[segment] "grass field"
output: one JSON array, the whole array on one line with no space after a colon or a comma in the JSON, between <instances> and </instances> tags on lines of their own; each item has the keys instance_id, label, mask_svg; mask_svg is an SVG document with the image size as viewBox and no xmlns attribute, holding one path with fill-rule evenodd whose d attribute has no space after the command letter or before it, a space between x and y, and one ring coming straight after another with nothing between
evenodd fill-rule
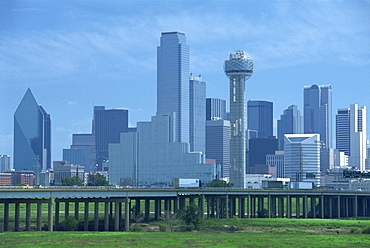
<instances>
[{"instance_id":1,"label":"grass field","mask_svg":"<svg viewBox=\"0 0 370 248\"><path fill-rule=\"evenodd\" d=\"M203 221L200 227L200 231L186 232L65 232L12 232L0 233L0 247L147 247L260 247L370 247L370 234L360 234L362 229L370 226L370 220L335 220L313 219L241 219L237 221L240 226L237 230L229 228L236 222L232 219L225 220L219 219L208 219ZM155 222L149 224L153 226L165 222Z\"/></svg>"}]
</instances>

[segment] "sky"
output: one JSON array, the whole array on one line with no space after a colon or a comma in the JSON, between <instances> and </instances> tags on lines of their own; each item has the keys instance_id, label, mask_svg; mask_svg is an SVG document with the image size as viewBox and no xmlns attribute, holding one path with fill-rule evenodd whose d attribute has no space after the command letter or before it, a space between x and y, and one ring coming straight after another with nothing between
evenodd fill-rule
<instances>
[{"instance_id":1,"label":"sky","mask_svg":"<svg viewBox=\"0 0 370 248\"><path fill-rule=\"evenodd\" d=\"M156 113L156 52L162 32L177 31L185 33L190 49L190 70L195 75L202 75L203 80L207 82L207 96L229 100L229 82L223 71L223 63L229 53L238 50L246 51L253 57L255 66L254 74L247 82L247 99L272 101L274 105L274 127L284 109L295 103L303 115L303 86L312 84L325 85L331 84L333 89L333 125L337 108L346 108L355 103L367 106L369 117L370 99L370 0L332 1L267 1L224 1L220 0L208 1L154 1L106 1L41 1L14 1L1 0L0 5L0 154L13 155L13 115L26 91L29 87L37 100L52 117L52 160L62 160L62 150L70 147L72 133L91 133L93 106L129 109L129 126L136 126L137 121L149 121ZM368 138L370 133L368 123L367 128Z\"/></svg>"}]
</instances>

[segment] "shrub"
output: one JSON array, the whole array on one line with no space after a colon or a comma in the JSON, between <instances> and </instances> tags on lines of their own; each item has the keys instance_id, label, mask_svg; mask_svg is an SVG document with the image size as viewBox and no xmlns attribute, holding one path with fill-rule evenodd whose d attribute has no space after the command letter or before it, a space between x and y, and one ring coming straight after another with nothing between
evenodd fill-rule
<instances>
[{"instance_id":1,"label":"shrub","mask_svg":"<svg viewBox=\"0 0 370 248\"><path fill-rule=\"evenodd\" d=\"M160 232L166 232L166 226L162 224L160 224L159 227Z\"/></svg>"},{"instance_id":2,"label":"shrub","mask_svg":"<svg viewBox=\"0 0 370 248\"><path fill-rule=\"evenodd\" d=\"M366 226L368 227L363 228L361 233L364 234L370 234L370 226Z\"/></svg>"},{"instance_id":3,"label":"shrub","mask_svg":"<svg viewBox=\"0 0 370 248\"><path fill-rule=\"evenodd\" d=\"M361 232L361 230L359 228L353 227L350 229L350 233L353 234L360 234Z\"/></svg>"},{"instance_id":4,"label":"shrub","mask_svg":"<svg viewBox=\"0 0 370 248\"><path fill-rule=\"evenodd\" d=\"M135 232L139 232L143 231L143 227L135 225L136 226L133 226L130 230L130 231Z\"/></svg>"},{"instance_id":5,"label":"shrub","mask_svg":"<svg viewBox=\"0 0 370 248\"><path fill-rule=\"evenodd\" d=\"M78 220L76 220L73 216L69 216L62 222L62 226L65 231L72 231L76 230L76 225L78 224Z\"/></svg>"},{"instance_id":6,"label":"shrub","mask_svg":"<svg viewBox=\"0 0 370 248\"><path fill-rule=\"evenodd\" d=\"M184 210L181 214L181 217L185 222L188 225L192 224L196 227L199 226L200 222L202 221L201 216L200 210L199 210L198 206L194 204L190 204L190 205L186 207L185 212Z\"/></svg>"},{"instance_id":7,"label":"shrub","mask_svg":"<svg viewBox=\"0 0 370 248\"><path fill-rule=\"evenodd\" d=\"M241 230L242 228L242 223L241 223L239 218L236 216L234 216L232 220L232 226L235 231L237 230Z\"/></svg>"},{"instance_id":8,"label":"shrub","mask_svg":"<svg viewBox=\"0 0 370 248\"><path fill-rule=\"evenodd\" d=\"M195 228L194 224L190 223L190 224L185 226L185 230L188 231L193 231Z\"/></svg>"}]
</instances>

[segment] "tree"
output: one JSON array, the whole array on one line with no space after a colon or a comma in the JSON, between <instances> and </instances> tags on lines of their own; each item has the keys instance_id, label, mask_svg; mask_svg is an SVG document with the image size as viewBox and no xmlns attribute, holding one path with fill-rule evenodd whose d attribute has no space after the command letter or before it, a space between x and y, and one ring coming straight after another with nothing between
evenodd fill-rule
<instances>
[{"instance_id":1,"label":"tree","mask_svg":"<svg viewBox=\"0 0 370 248\"><path fill-rule=\"evenodd\" d=\"M83 186L83 180L78 177L79 176L76 176L68 178L63 178L61 179L62 185L63 186L73 186L71 185Z\"/></svg>"},{"instance_id":2,"label":"tree","mask_svg":"<svg viewBox=\"0 0 370 248\"><path fill-rule=\"evenodd\" d=\"M218 179L214 179L212 182L208 183L206 183L206 186L209 187L230 187L234 186L234 183L230 183L229 181L229 183L223 180Z\"/></svg>"},{"instance_id":3,"label":"tree","mask_svg":"<svg viewBox=\"0 0 370 248\"><path fill-rule=\"evenodd\" d=\"M101 174L92 174L88 175L88 182L87 186L107 186L109 185L109 181L107 181L105 176Z\"/></svg>"},{"instance_id":4,"label":"tree","mask_svg":"<svg viewBox=\"0 0 370 248\"><path fill-rule=\"evenodd\" d=\"M192 225L196 228L198 227L202 219L200 210L197 205L193 204L188 205L186 208L181 214L181 218L184 220L187 225Z\"/></svg>"}]
</instances>

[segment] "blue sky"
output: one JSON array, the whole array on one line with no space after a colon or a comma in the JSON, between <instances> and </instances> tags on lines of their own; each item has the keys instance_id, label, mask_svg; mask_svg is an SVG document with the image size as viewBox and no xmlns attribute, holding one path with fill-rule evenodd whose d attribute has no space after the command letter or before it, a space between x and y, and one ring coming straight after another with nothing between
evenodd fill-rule
<instances>
[{"instance_id":1,"label":"blue sky","mask_svg":"<svg viewBox=\"0 0 370 248\"><path fill-rule=\"evenodd\" d=\"M247 99L274 101L274 118L278 119L283 110L292 104L297 104L302 113L303 86L314 84L331 84L333 88L333 113L354 103L370 107L370 0L332 1L137 1L11 1L1 0L0 8L0 154L13 154L13 115L27 88L31 88L36 99L52 117L52 160L61 160L63 148L69 148L72 133L90 133L93 105L104 105L108 108L129 108L129 124L134 127L137 121L147 121L156 113L156 52L161 32L172 31L185 32L190 49L190 69L196 75L201 74L207 85L207 97L214 97L228 100L228 80L223 71L223 62L230 52L237 50L247 51L255 60L255 74L247 81ZM368 123L368 138L370 132Z\"/></svg>"}]
</instances>

